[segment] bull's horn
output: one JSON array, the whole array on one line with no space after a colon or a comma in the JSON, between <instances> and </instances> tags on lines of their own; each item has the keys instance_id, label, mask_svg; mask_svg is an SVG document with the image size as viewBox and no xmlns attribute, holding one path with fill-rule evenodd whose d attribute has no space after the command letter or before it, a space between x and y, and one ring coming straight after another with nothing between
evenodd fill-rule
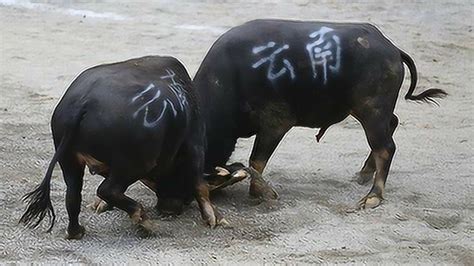
<instances>
[{"instance_id":1,"label":"bull's horn","mask_svg":"<svg viewBox=\"0 0 474 266\"><path fill-rule=\"evenodd\" d=\"M250 176L250 173L249 173L243 169L239 169L241 170L238 170L232 174L232 177L242 179L246 178Z\"/></svg>"},{"instance_id":2,"label":"bull's horn","mask_svg":"<svg viewBox=\"0 0 474 266\"><path fill-rule=\"evenodd\" d=\"M218 167L215 167L216 172L217 170L217 175L222 176L226 176L231 174L228 170L222 167L216 166Z\"/></svg>"}]
</instances>

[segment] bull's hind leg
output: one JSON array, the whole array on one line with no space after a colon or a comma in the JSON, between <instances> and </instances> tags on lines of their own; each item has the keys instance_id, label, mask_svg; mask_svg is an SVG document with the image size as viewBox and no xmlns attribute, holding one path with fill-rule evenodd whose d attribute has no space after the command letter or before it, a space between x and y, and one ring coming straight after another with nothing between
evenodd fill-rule
<instances>
[{"instance_id":1,"label":"bull's hind leg","mask_svg":"<svg viewBox=\"0 0 474 266\"><path fill-rule=\"evenodd\" d=\"M136 181L120 177L112 173L109 177L104 180L99 186L97 192L98 197L105 201L110 205L118 208L128 213L133 223L139 225L148 230L152 230L152 225L145 214L144 209L141 204L130 198L125 195L124 193L128 187L130 185Z\"/></svg>"},{"instance_id":2,"label":"bull's hind leg","mask_svg":"<svg viewBox=\"0 0 474 266\"><path fill-rule=\"evenodd\" d=\"M255 141L250 158L249 166L255 170L251 174L251 180L249 194L254 197L265 199L274 199L278 198L278 194L261 176L268 161L282 139L295 123L295 120L286 104L273 103L268 105L260 111L258 121L259 126Z\"/></svg>"},{"instance_id":3,"label":"bull's hind leg","mask_svg":"<svg viewBox=\"0 0 474 266\"><path fill-rule=\"evenodd\" d=\"M376 164L375 160L374 153L371 151L363 166L358 175L357 182L361 185L365 184L372 180L374 176L374 174L376 170ZM390 135L393 136L393 134L399 122L398 118L396 115L392 115L392 117L390 121Z\"/></svg>"},{"instance_id":4,"label":"bull's hind leg","mask_svg":"<svg viewBox=\"0 0 474 266\"><path fill-rule=\"evenodd\" d=\"M73 155L67 155L59 159L59 163L62 170L64 179L67 187L66 196L66 207L69 219L69 223L67 228L67 232L66 239L81 239L83 236L85 231L83 227L79 224L79 215L81 207L82 196L81 195L83 183L84 170L85 166Z\"/></svg>"},{"instance_id":5,"label":"bull's hind leg","mask_svg":"<svg viewBox=\"0 0 474 266\"><path fill-rule=\"evenodd\" d=\"M372 154L375 164L375 174L373 186L368 194L359 201L359 208L376 208L382 201L385 184L395 150L395 144L392 138L391 122L394 116L392 114L384 115L382 110L377 109L361 114L354 114L361 122L366 134L370 146L372 150Z\"/></svg>"}]
</instances>

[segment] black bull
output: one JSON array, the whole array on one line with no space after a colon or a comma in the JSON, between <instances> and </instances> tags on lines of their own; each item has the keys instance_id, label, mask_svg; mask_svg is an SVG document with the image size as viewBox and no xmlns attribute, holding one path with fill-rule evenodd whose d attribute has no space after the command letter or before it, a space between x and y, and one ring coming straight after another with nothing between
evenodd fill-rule
<instances>
[{"instance_id":1,"label":"black bull","mask_svg":"<svg viewBox=\"0 0 474 266\"><path fill-rule=\"evenodd\" d=\"M105 179L97 189L97 195L106 202L127 212L132 221L150 230L152 226L140 204L124 194L127 188L138 180L142 180L154 190L159 198L171 199L189 203L193 198L197 199L203 218L211 227L224 221L211 204L207 185L202 182L205 146L205 130L197 99L189 77L183 65L172 57L154 57L150 56L113 64L102 65L88 69L76 78L67 90L53 113L51 125L56 151L41 185L25 197L31 201L20 221L36 227L47 214L52 218L50 228L54 225L55 216L50 197L50 182L54 165L59 162L67 186L66 197L66 207L69 218L67 238L81 238L85 232L78 220L81 204L81 194L85 165L94 174L102 175Z\"/></svg>"},{"instance_id":2,"label":"black bull","mask_svg":"<svg viewBox=\"0 0 474 266\"><path fill-rule=\"evenodd\" d=\"M359 184L374 180L371 190L359 203L361 208L378 206L383 198L384 187L395 150L395 144L391 136L398 124L398 117L393 113L404 76L404 62L408 67L412 81L404 99L428 102L447 94L441 89L429 89L413 96L417 81L417 72L413 60L404 52L399 49L371 24L290 21L278 20L255 20L231 29L215 42L204 59L193 81L205 108L208 148L206 155L206 171L210 172L214 166L224 166L233 151L238 138L257 135L250 158L250 169L259 172L252 174L250 194L257 197L276 198L278 194L260 177L268 160L283 137L293 126L319 128L318 141L327 128L351 115L359 121L364 129L371 151L360 173Z\"/></svg>"}]
</instances>

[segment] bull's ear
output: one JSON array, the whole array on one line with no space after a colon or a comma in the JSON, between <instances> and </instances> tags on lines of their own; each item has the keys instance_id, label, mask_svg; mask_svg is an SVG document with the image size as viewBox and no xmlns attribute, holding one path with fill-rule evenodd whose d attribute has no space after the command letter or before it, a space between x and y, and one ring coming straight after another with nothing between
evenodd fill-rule
<instances>
[{"instance_id":1,"label":"bull's ear","mask_svg":"<svg viewBox=\"0 0 474 266\"><path fill-rule=\"evenodd\" d=\"M227 176L231 174L228 170L222 167L216 166L218 167L215 167L216 172L217 170L217 175L222 176Z\"/></svg>"}]
</instances>

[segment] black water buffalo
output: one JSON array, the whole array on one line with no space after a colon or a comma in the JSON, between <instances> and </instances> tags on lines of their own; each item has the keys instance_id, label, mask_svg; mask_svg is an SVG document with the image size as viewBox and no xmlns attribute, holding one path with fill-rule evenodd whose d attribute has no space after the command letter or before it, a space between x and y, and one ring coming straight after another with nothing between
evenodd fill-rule
<instances>
[{"instance_id":1,"label":"black water buffalo","mask_svg":"<svg viewBox=\"0 0 474 266\"><path fill-rule=\"evenodd\" d=\"M362 124L372 151L360 172L360 183L369 182L375 174L373 186L368 194L358 203L361 208L378 206L383 198L384 187L395 150L395 145L392 136L399 120L393 113L404 76L404 63L408 66L411 76L411 84L404 99L427 102L447 94L441 89L429 89L417 95L413 95L417 81L417 72L413 60L390 41L374 25L363 23L342 23L272 20L255 20L231 29L215 42L204 59L193 81L203 104L207 130L208 149L206 153L205 170L210 173L215 166L224 166L233 151L238 138L257 135L250 158L250 168L261 174L274 150L287 132L294 126L319 128L318 141L327 128L351 115ZM257 197L276 198L277 194L257 173L251 179L250 194Z\"/></svg>"},{"instance_id":2,"label":"black water buffalo","mask_svg":"<svg viewBox=\"0 0 474 266\"><path fill-rule=\"evenodd\" d=\"M38 188L25 196L30 202L27 210L20 221L26 224L37 226L46 215L51 217L50 231L54 224L55 215L50 198L50 182L53 169L56 163L60 164L67 187L66 204L69 220L67 231L67 239L77 239L83 236L84 228L79 225L78 217L80 212L84 170L86 165L92 173L106 177L97 190L97 195L109 204L127 212L134 223L149 229L151 225L144 212L142 205L124 194L128 187L138 180L143 180L155 190L159 199L176 200L189 203L194 197L198 202L204 220L212 226L224 221L211 204L207 185L202 182L205 146L205 130L197 98L186 69L179 61L171 57L148 56L118 63L96 66L85 71L74 80L57 106L52 116L51 125L56 152L50 163L44 179Z\"/></svg>"}]
</instances>

